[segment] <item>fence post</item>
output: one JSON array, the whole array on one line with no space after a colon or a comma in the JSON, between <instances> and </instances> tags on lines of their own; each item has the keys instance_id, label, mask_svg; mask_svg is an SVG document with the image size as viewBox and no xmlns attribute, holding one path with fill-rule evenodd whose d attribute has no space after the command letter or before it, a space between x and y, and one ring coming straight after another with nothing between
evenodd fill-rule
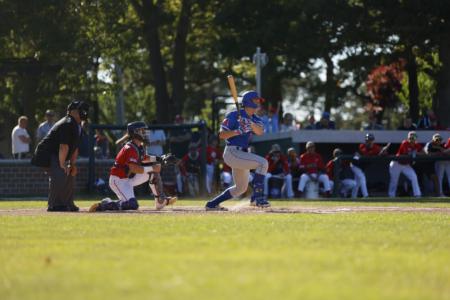
<instances>
[{"instance_id":1,"label":"fence post","mask_svg":"<svg viewBox=\"0 0 450 300\"><path fill-rule=\"evenodd\" d=\"M340 180L339 175L341 170L341 166L342 160L340 156L339 156L334 159L334 167L333 182L334 180L333 196L335 197L339 196Z\"/></svg>"},{"instance_id":2,"label":"fence post","mask_svg":"<svg viewBox=\"0 0 450 300\"><path fill-rule=\"evenodd\" d=\"M200 120L199 124L199 128L201 132L201 154L200 152L201 158L201 178L200 182L204 182L201 185L201 193L202 195L206 195L206 166L207 160L206 162L207 150L206 152L207 144L207 127L205 122Z\"/></svg>"},{"instance_id":3,"label":"fence post","mask_svg":"<svg viewBox=\"0 0 450 300\"><path fill-rule=\"evenodd\" d=\"M88 192L92 192L94 186L95 178L95 157L94 146L95 124L90 124L89 126L88 147L89 154L88 175L88 183L87 188Z\"/></svg>"}]
</instances>

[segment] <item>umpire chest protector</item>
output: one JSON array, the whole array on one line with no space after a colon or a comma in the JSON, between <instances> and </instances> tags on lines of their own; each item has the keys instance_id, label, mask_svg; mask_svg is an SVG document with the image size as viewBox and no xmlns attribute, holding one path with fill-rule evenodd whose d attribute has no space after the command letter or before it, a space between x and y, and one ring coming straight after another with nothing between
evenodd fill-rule
<instances>
[{"instance_id":1,"label":"umpire chest protector","mask_svg":"<svg viewBox=\"0 0 450 300\"><path fill-rule=\"evenodd\" d=\"M70 157L78 147L81 139L82 131L81 127L71 115L67 115L56 123L45 137L41 141L36 148L31 162L33 165L41 167L50 167L50 159L52 155L58 155L59 151L59 146L62 144L67 144L69 148L68 154L65 160L69 159Z\"/></svg>"}]
</instances>

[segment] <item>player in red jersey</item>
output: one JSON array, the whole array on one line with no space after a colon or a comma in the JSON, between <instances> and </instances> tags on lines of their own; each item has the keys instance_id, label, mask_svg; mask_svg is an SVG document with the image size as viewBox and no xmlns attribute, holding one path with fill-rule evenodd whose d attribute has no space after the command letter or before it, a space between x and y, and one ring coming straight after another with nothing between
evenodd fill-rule
<instances>
[{"instance_id":1,"label":"player in red jersey","mask_svg":"<svg viewBox=\"0 0 450 300\"><path fill-rule=\"evenodd\" d=\"M277 144L273 144L270 152L265 157L268 162L268 170L265 176L264 187L264 193L267 197L269 194L269 181L271 177L283 179L286 192L286 197L290 199L294 197L292 185L292 175L290 174L290 170L287 158L283 155L281 151L281 147Z\"/></svg>"},{"instance_id":2,"label":"player in red jersey","mask_svg":"<svg viewBox=\"0 0 450 300\"><path fill-rule=\"evenodd\" d=\"M364 156L375 156L387 154L387 151L390 145L389 143L383 148L374 142L376 137L371 133L367 133L365 136L365 143L361 143L359 146L359 153L355 156L355 160L351 163L351 168L354 174L357 185L357 190L361 189L361 193L364 198L369 196L366 181L366 177L360 165L362 164L358 162L359 155Z\"/></svg>"},{"instance_id":3,"label":"player in red jersey","mask_svg":"<svg viewBox=\"0 0 450 300\"><path fill-rule=\"evenodd\" d=\"M328 176L325 172L325 166L322 159L321 155L315 152L315 144L309 140L306 145L306 152L300 156L300 168L306 171L300 177L298 188L299 192L303 192L307 183L310 181L318 181L323 184L325 193L328 195L330 194L331 188Z\"/></svg>"},{"instance_id":4,"label":"player in red jersey","mask_svg":"<svg viewBox=\"0 0 450 300\"><path fill-rule=\"evenodd\" d=\"M389 166L390 180L388 194L389 197L395 197L397 188L398 180L401 173L402 173L411 181L413 192L414 197L421 197L421 193L420 188L418 182L417 176L414 170L411 166L411 159L405 159L397 161L391 161ZM422 144L416 143L417 135L415 131L409 132L406 140L403 140L397 152L396 156L408 155L414 157L419 153L423 153L423 149Z\"/></svg>"},{"instance_id":5,"label":"player in red jersey","mask_svg":"<svg viewBox=\"0 0 450 300\"><path fill-rule=\"evenodd\" d=\"M103 199L102 201L91 206L89 212L112 210L137 210L139 206L134 194L134 187L149 181L151 189L155 197L155 205L157 209L162 209L165 205L172 204L176 201L176 197L166 197L163 192L163 188L160 175L161 165L157 161L157 157L145 155L144 144L146 140L146 131L147 125L143 122L132 122L127 125L127 134L117 142L128 140L116 156L114 164L110 171L109 186L120 200L114 201L108 198ZM156 163L150 166L143 166L147 163Z\"/></svg>"},{"instance_id":6,"label":"player in red jersey","mask_svg":"<svg viewBox=\"0 0 450 300\"><path fill-rule=\"evenodd\" d=\"M220 160L222 160L222 152L218 146L218 143L217 136L212 135L214 136L211 136L210 141L206 149L206 163L207 161L206 170L206 187L208 195L212 194L213 188L213 182L214 182L216 166L217 166Z\"/></svg>"}]
</instances>

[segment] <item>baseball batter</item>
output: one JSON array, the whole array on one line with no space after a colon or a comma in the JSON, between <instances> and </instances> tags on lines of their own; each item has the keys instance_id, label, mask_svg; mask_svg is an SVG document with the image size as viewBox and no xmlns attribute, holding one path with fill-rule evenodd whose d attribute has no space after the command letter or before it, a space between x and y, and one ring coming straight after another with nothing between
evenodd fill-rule
<instances>
[{"instance_id":1,"label":"baseball batter","mask_svg":"<svg viewBox=\"0 0 450 300\"><path fill-rule=\"evenodd\" d=\"M150 166L143 166L143 164L157 161L156 157L145 155L144 143L146 142L146 133L147 125L143 122L132 122L127 125L127 133L122 139L128 140L116 156L114 164L110 172L109 185L112 190L117 196L119 200L115 201L108 198L103 199L101 202L93 204L88 211L93 212L111 210L137 210L139 206L138 202L134 194L134 187L142 184L146 182L150 182L150 187L155 197L155 203L156 209L161 209L166 205L172 204L176 201L176 197L166 197L163 192L163 188L160 175L161 165L157 164Z\"/></svg>"},{"instance_id":2,"label":"baseball batter","mask_svg":"<svg viewBox=\"0 0 450 300\"><path fill-rule=\"evenodd\" d=\"M418 182L417 176L414 170L411 166L411 159L404 159L406 160L392 161L389 166L390 180L388 194L389 197L395 197L397 188L398 180L401 173L403 173L411 182L413 190L414 197L421 197L421 193L420 188ZM396 156L409 155L413 157L418 153L422 153L423 146L417 143L416 144L417 136L416 132L412 131L408 133L407 140L403 140L397 152Z\"/></svg>"},{"instance_id":3,"label":"baseball batter","mask_svg":"<svg viewBox=\"0 0 450 300\"><path fill-rule=\"evenodd\" d=\"M223 156L225 163L231 167L233 176L234 184L212 200L206 203L205 209L209 211L212 210L228 210L219 204L229 199L237 197L245 192L248 186L250 170L255 169L255 174L252 181L253 193L250 201L259 207L269 207L270 203L266 199L264 195L264 180L268 167L268 163L266 159L253 153L246 152L253 134L259 135L263 135L263 125L261 119L255 115L262 98L261 99L256 91L248 91L243 94L242 103L243 109L241 109L239 114L237 110L228 113L222 123L218 138L226 140L226 145Z\"/></svg>"}]
</instances>

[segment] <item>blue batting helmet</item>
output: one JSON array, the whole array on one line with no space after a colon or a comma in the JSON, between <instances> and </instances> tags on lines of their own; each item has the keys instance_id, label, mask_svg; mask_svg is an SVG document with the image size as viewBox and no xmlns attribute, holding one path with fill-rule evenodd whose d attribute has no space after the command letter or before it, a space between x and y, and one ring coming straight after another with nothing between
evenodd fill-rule
<instances>
[{"instance_id":1,"label":"blue batting helmet","mask_svg":"<svg viewBox=\"0 0 450 300\"><path fill-rule=\"evenodd\" d=\"M128 134L131 138L135 138L144 142L146 141L146 136L145 131L147 128L147 126L145 122L140 121L136 121L127 124L127 132Z\"/></svg>"},{"instance_id":2,"label":"blue batting helmet","mask_svg":"<svg viewBox=\"0 0 450 300\"><path fill-rule=\"evenodd\" d=\"M253 101L253 99L257 99L259 100L261 99L257 92L255 91L248 91L244 93L242 97L242 105L243 107L258 108L258 104Z\"/></svg>"}]
</instances>

